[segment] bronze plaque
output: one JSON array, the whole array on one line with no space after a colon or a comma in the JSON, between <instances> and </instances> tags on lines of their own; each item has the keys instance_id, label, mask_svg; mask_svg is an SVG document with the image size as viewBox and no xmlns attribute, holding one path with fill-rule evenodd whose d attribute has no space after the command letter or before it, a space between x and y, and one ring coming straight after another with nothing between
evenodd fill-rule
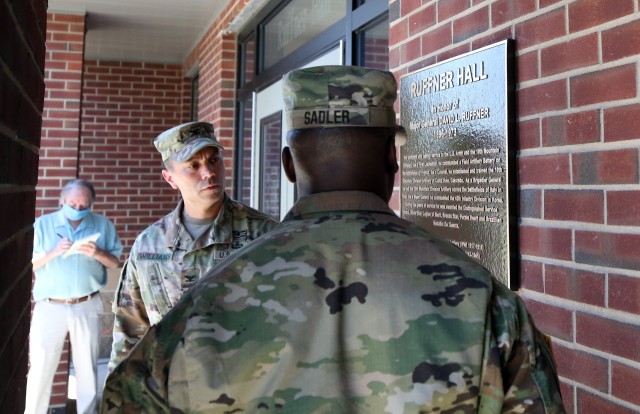
<instances>
[{"instance_id":1,"label":"bronze plaque","mask_svg":"<svg viewBox=\"0 0 640 414\"><path fill-rule=\"evenodd\" d=\"M400 81L400 103L401 123L407 130L407 142L402 148L401 212L403 217L422 226L454 243L483 265L506 285L514 288L516 284L512 276L516 260L511 258L512 253L517 252L513 220L511 216L512 191L515 181L510 171L513 155L508 145L513 127L513 79L512 40L506 40L403 76Z\"/></svg>"}]
</instances>

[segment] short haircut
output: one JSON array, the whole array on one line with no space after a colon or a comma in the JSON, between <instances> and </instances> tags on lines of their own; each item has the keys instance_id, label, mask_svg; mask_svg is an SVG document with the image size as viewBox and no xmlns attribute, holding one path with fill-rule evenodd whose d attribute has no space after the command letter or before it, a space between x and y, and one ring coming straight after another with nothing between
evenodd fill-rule
<instances>
[{"instance_id":1,"label":"short haircut","mask_svg":"<svg viewBox=\"0 0 640 414\"><path fill-rule=\"evenodd\" d=\"M89 190L91 198L91 204L93 204L96 198L96 193L94 187L91 182L83 179L75 179L68 182L63 188L61 192L61 198L64 199L66 195L71 189L79 187L83 187Z\"/></svg>"}]
</instances>

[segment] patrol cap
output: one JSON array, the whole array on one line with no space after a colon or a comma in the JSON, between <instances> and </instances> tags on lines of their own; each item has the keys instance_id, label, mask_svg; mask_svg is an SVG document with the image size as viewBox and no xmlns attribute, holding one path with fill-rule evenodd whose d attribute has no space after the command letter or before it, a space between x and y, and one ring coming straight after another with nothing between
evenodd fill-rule
<instances>
[{"instance_id":1,"label":"patrol cap","mask_svg":"<svg viewBox=\"0 0 640 414\"><path fill-rule=\"evenodd\" d=\"M183 162L189 160L192 156L203 148L211 146L216 147L222 150L223 146L219 143L214 133L214 129L212 124L205 122L189 122L172 128L162 133L155 138L154 145L161 154L163 162L169 159L179 162Z\"/></svg>"},{"instance_id":2,"label":"patrol cap","mask_svg":"<svg viewBox=\"0 0 640 414\"><path fill-rule=\"evenodd\" d=\"M347 126L370 127L396 127L396 118L393 106L397 96L397 82L392 73L377 69L352 66L321 66L293 70L283 76L283 95L285 110L285 123L289 130L312 128L343 127Z\"/></svg>"}]
</instances>

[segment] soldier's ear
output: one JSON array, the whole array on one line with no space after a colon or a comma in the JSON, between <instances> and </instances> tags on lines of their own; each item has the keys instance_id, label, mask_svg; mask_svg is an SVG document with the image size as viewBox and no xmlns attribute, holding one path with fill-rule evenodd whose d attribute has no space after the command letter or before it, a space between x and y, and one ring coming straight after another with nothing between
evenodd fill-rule
<instances>
[{"instance_id":1,"label":"soldier's ear","mask_svg":"<svg viewBox=\"0 0 640 414\"><path fill-rule=\"evenodd\" d=\"M297 181L296 174L292 156L291 153L290 148L287 146L282 149L282 163L285 174L291 183L296 183Z\"/></svg>"},{"instance_id":2,"label":"soldier's ear","mask_svg":"<svg viewBox=\"0 0 640 414\"><path fill-rule=\"evenodd\" d=\"M162 175L165 180L166 181L170 184L173 189L178 189L178 187L175 182L174 182L172 173L170 170L164 169L162 171Z\"/></svg>"},{"instance_id":3,"label":"soldier's ear","mask_svg":"<svg viewBox=\"0 0 640 414\"><path fill-rule=\"evenodd\" d=\"M388 168L393 175L394 175L399 171L399 167L397 158L395 141L395 137L391 136L388 140L387 147L387 162Z\"/></svg>"}]
</instances>

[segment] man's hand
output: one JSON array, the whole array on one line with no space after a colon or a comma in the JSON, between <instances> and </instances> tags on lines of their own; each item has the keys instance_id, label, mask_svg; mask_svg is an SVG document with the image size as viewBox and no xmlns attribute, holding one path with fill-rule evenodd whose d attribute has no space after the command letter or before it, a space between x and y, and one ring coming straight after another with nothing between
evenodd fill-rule
<instances>
[{"instance_id":1,"label":"man's hand","mask_svg":"<svg viewBox=\"0 0 640 414\"><path fill-rule=\"evenodd\" d=\"M104 266L108 268L116 268L120 266L119 259L108 252L98 247L94 241L88 241L76 247L76 252L82 254L99 262Z\"/></svg>"},{"instance_id":2,"label":"man's hand","mask_svg":"<svg viewBox=\"0 0 640 414\"><path fill-rule=\"evenodd\" d=\"M61 239L60 239L54 248L51 252L53 255L54 258L63 254L67 251L69 250L73 243L67 238L66 237Z\"/></svg>"},{"instance_id":3,"label":"man's hand","mask_svg":"<svg viewBox=\"0 0 640 414\"><path fill-rule=\"evenodd\" d=\"M77 252L85 255L91 258L96 258L96 255L102 250L98 248L98 246L93 242L89 241L89 242L84 243L77 247Z\"/></svg>"}]
</instances>

